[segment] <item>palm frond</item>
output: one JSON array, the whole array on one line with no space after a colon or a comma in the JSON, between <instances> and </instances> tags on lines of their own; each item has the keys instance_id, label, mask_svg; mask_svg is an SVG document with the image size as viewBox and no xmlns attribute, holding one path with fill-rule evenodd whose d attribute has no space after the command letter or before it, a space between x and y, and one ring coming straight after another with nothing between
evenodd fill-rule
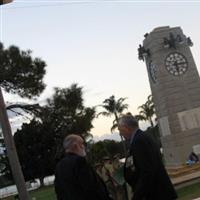
<instances>
[{"instance_id":1,"label":"palm frond","mask_svg":"<svg viewBox=\"0 0 200 200\"><path fill-rule=\"evenodd\" d=\"M137 121L146 121L147 120L145 116L141 115L136 115L133 117L135 117Z\"/></svg>"},{"instance_id":2,"label":"palm frond","mask_svg":"<svg viewBox=\"0 0 200 200\"><path fill-rule=\"evenodd\" d=\"M113 133L113 132L117 127L118 129L118 124L116 123L117 124L113 124L113 126L111 128L111 133Z\"/></svg>"},{"instance_id":3,"label":"palm frond","mask_svg":"<svg viewBox=\"0 0 200 200\"><path fill-rule=\"evenodd\" d=\"M96 115L97 119L100 115L106 116L108 116L112 115L108 112L104 111L99 113Z\"/></svg>"},{"instance_id":4,"label":"palm frond","mask_svg":"<svg viewBox=\"0 0 200 200\"><path fill-rule=\"evenodd\" d=\"M113 125L117 123L117 120L115 118L113 121Z\"/></svg>"}]
</instances>

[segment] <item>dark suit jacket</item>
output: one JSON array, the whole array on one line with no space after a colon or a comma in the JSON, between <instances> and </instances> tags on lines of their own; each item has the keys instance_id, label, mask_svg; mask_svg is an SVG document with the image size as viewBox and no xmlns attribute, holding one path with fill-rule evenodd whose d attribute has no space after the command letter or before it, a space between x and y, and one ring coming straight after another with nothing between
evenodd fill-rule
<instances>
[{"instance_id":1,"label":"dark suit jacket","mask_svg":"<svg viewBox=\"0 0 200 200\"><path fill-rule=\"evenodd\" d=\"M55 190L57 195L57 199L60 200L108 200L110 199L106 188L103 182L93 169L87 163L85 158L72 153L67 153L64 159L63 159L57 164L55 174Z\"/></svg>"},{"instance_id":2,"label":"dark suit jacket","mask_svg":"<svg viewBox=\"0 0 200 200\"><path fill-rule=\"evenodd\" d=\"M131 144L128 158L126 160L124 171L125 179L131 186L134 192L133 200L173 200L177 198L176 192L175 191L162 162L162 158L159 149L156 144L154 140L148 135L143 132L139 129L136 133Z\"/></svg>"}]
</instances>

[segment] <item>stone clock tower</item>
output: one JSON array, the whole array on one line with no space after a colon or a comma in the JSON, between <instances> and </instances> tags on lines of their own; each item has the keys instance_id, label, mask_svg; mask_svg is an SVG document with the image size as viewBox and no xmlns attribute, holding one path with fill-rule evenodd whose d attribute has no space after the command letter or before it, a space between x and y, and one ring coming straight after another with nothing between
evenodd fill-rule
<instances>
[{"instance_id":1,"label":"stone clock tower","mask_svg":"<svg viewBox=\"0 0 200 200\"><path fill-rule=\"evenodd\" d=\"M138 50L139 54L139 59L143 60L146 64L155 107L160 131L165 161L167 166L177 166L185 163L191 151L195 151L198 155L200 152L200 80L196 65L190 49L193 44L190 38L184 35L180 27L171 28L167 26L165 27L161 27L154 29L150 34L145 34L145 38L142 45L140 45Z\"/></svg>"}]
</instances>

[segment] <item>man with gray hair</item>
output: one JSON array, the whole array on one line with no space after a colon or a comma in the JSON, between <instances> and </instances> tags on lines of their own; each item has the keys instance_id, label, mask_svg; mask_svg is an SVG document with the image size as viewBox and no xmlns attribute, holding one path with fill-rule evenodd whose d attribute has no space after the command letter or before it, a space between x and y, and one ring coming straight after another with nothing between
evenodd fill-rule
<instances>
[{"instance_id":1,"label":"man with gray hair","mask_svg":"<svg viewBox=\"0 0 200 200\"><path fill-rule=\"evenodd\" d=\"M61 161L57 164L55 172L55 189L57 197L57 200L111 200L106 187L104 183L101 179L97 174L87 162L85 156L86 156L85 145L84 140L80 136L73 134L67 136L64 140L63 145L66 155Z\"/></svg>"},{"instance_id":2,"label":"man with gray hair","mask_svg":"<svg viewBox=\"0 0 200 200\"><path fill-rule=\"evenodd\" d=\"M135 117L130 114L125 115L120 118L118 122L118 126L120 133L124 138L130 142L130 147L129 151L124 167L124 176L126 181L128 182L132 189L134 194L132 200L173 200L177 198L177 196L173 186L169 178L164 166L162 162L162 158L158 147L153 138L146 133L139 129L138 123Z\"/></svg>"}]
</instances>

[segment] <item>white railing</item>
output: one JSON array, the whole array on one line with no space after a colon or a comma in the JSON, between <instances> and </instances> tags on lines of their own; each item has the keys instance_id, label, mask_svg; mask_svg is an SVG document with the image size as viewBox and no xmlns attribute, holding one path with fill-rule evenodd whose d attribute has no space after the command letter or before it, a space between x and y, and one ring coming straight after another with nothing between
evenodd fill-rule
<instances>
[{"instance_id":1,"label":"white railing","mask_svg":"<svg viewBox=\"0 0 200 200\"><path fill-rule=\"evenodd\" d=\"M17 190L16 185L13 185L0 189L0 199L2 198L6 198L6 197L14 195L18 193ZM28 182L26 183L27 189L28 191L33 190L34 190L40 187L40 184L38 179L36 179L36 182L32 183ZM44 181L45 186L52 185L54 181L54 176L48 176L50 177L46 177L45 176Z\"/></svg>"}]
</instances>

